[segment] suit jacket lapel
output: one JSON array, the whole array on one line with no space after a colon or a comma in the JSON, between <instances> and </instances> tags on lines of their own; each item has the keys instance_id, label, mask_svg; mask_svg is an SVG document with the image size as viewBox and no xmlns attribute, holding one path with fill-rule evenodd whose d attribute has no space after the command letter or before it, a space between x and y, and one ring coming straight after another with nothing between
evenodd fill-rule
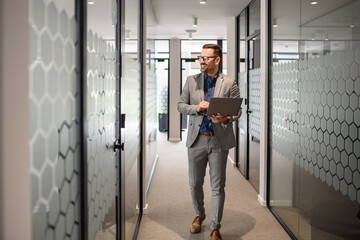
<instances>
[{"instance_id":1,"label":"suit jacket lapel","mask_svg":"<svg viewBox=\"0 0 360 240\"><path fill-rule=\"evenodd\" d=\"M204 74L202 73L200 74L199 74L197 78L198 91L199 99L200 97L200 102L203 101L204 101Z\"/></svg>"},{"instance_id":2,"label":"suit jacket lapel","mask_svg":"<svg viewBox=\"0 0 360 240\"><path fill-rule=\"evenodd\" d=\"M219 74L218 78L216 82L214 93L214 97L219 97L220 92L222 85L222 84L224 80L223 74Z\"/></svg>"}]
</instances>

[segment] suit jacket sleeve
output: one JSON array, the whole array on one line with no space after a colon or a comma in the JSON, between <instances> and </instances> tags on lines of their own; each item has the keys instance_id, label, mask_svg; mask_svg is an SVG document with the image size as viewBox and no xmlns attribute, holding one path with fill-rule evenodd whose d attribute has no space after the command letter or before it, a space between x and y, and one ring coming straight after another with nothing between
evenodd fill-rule
<instances>
[{"instance_id":1,"label":"suit jacket sleeve","mask_svg":"<svg viewBox=\"0 0 360 240\"><path fill-rule=\"evenodd\" d=\"M234 81L231 87L230 92L230 97L235 98L239 98L240 96L240 94L238 86L235 79L234 80ZM236 116L232 116L229 120L229 122L233 122L239 119L242 113L242 108L240 107L238 114Z\"/></svg>"},{"instance_id":2,"label":"suit jacket sleeve","mask_svg":"<svg viewBox=\"0 0 360 240\"><path fill-rule=\"evenodd\" d=\"M194 92L196 90L194 89L190 89L191 87L195 88L195 84L191 84L191 80L192 82L193 78L188 77L184 87L178 103L178 107L177 107L179 112L186 115L199 115L199 114L196 110L197 105L193 104L191 104L191 99L190 92ZM189 86L192 85L194 86Z\"/></svg>"}]
</instances>

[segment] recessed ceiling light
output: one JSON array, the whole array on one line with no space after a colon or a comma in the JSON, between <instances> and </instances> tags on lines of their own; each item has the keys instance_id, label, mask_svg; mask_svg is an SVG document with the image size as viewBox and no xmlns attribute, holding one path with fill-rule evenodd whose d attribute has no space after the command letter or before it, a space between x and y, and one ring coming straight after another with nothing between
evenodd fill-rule
<instances>
[{"instance_id":1,"label":"recessed ceiling light","mask_svg":"<svg viewBox=\"0 0 360 240\"><path fill-rule=\"evenodd\" d=\"M350 28L354 28L355 26L354 25L350 25Z\"/></svg>"},{"instance_id":2,"label":"recessed ceiling light","mask_svg":"<svg viewBox=\"0 0 360 240\"><path fill-rule=\"evenodd\" d=\"M93 5L95 2L91 0L89 0L88 3L89 5Z\"/></svg>"},{"instance_id":3,"label":"recessed ceiling light","mask_svg":"<svg viewBox=\"0 0 360 240\"><path fill-rule=\"evenodd\" d=\"M278 24L273 24L273 27L276 28L278 27Z\"/></svg>"},{"instance_id":4,"label":"recessed ceiling light","mask_svg":"<svg viewBox=\"0 0 360 240\"><path fill-rule=\"evenodd\" d=\"M315 5L319 3L316 1L313 1L309 2L313 5Z\"/></svg>"},{"instance_id":5,"label":"recessed ceiling light","mask_svg":"<svg viewBox=\"0 0 360 240\"><path fill-rule=\"evenodd\" d=\"M208 2L205 0L200 0L200 4L206 4Z\"/></svg>"}]
</instances>

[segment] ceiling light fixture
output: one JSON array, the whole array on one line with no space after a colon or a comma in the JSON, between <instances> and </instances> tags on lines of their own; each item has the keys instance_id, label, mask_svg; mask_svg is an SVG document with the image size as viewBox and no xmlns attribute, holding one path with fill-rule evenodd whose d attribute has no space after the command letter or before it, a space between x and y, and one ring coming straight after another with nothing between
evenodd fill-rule
<instances>
[{"instance_id":1,"label":"ceiling light fixture","mask_svg":"<svg viewBox=\"0 0 360 240\"><path fill-rule=\"evenodd\" d=\"M88 3L90 5L92 5L96 3L92 0L89 0Z\"/></svg>"},{"instance_id":2,"label":"ceiling light fixture","mask_svg":"<svg viewBox=\"0 0 360 240\"><path fill-rule=\"evenodd\" d=\"M311 1L310 4L315 5L319 4L318 3L318 1Z\"/></svg>"},{"instance_id":3,"label":"ceiling light fixture","mask_svg":"<svg viewBox=\"0 0 360 240\"><path fill-rule=\"evenodd\" d=\"M194 17L193 22L193 27L197 27L198 26L198 22L196 17Z\"/></svg>"},{"instance_id":4,"label":"ceiling light fixture","mask_svg":"<svg viewBox=\"0 0 360 240\"><path fill-rule=\"evenodd\" d=\"M352 23L352 25L350 25L350 28L354 28L355 27Z\"/></svg>"},{"instance_id":5,"label":"ceiling light fixture","mask_svg":"<svg viewBox=\"0 0 360 240\"><path fill-rule=\"evenodd\" d=\"M200 0L200 4L206 4L208 2L205 0Z\"/></svg>"},{"instance_id":6,"label":"ceiling light fixture","mask_svg":"<svg viewBox=\"0 0 360 240\"><path fill-rule=\"evenodd\" d=\"M189 35L189 39L192 39L193 35L191 34L196 33L197 30L193 29L187 29L189 30L185 30Z\"/></svg>"}]
</instances>

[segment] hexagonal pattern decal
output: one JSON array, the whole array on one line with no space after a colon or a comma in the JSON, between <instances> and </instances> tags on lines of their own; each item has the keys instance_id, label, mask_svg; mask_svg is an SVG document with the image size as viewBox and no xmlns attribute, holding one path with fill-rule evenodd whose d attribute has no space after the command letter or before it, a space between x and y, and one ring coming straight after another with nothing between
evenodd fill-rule
<instances>
[{"instance_id":1,"label":"hexagonal pattern decal","mask_svg":"<svg viewBox=\"0 0 360 240\"><path fill-rule=\"evenodd\" d=\"M359 184L360 160L360 112L359 108L360 92L356 89L360 85L358 56L360 51L360 46L355 49L355 59L353 49L346 51L341 51L323 56L312 57L302 60L284 63L275 63L272 70L272 97L270 109L272 134L270 143L275 150L304 169L346 196L360 204L360 189ZM346 61L339 60L345 57Z\"/></svg>"},{"instance_id":2,"label":"hexagonal pattern decal","mask_svg":"<svg viewBox=\"0 0 360 240\"><path fill-rule=\"evenodd\" d=\"M88 31L87 57L88 61L87 82L87 113L88 131L87 146L88 152L87 156L88 172L88 214L89 218L88 223L89 239L95 239L96 233L101 229L105 229L108 222L111 223L117 221L114 219L107 221L106 217L111 207L115 204L116 186L116 160L115 155L110 146L115 142L115 124L116 102L116 54L114 42L110 42L105 40L96 33L94 34L92 30Z\"/></svg>"},{"instance_id":3,"label":"hexagonal pattern decal","mask_svg":"<svg viewBox=\"0 0 360 240\"><path fill-rule=\"evenodd\" d=\"M31 105L30 112L31 125L30 150L32 194L33 232L33 239L80 239L78 230L80 222L74 217L80 213L79 170L80 157L79 152L79 113L76 109L79 103L79 90L78 67L75 60L76 56L77 38L69 38L69 29L78 29L74 14L75 1L69 0L65 3L59 0L30 0L30 18L29 22L31 47L30 70L30 92L29 96ZM73 6L72 14L70 8L63 8L66 4Z\"/></svg>"},{"instance_id":4,"label":"hexagonal pattern decal","mask_svg":"<svg viewBox=\"0 0 360 240\"><path fill-rule=\"evenodd\" d=\"M127 178L138 159L139 158L140 148L140 99L133 96L140 96L140 63L126 53L125 58L125 67L127 71L125 71L125 83L126 91L122 95L121 108L123 112L126 116L126 132L131 132L132 134L125 134L125 150L126 154L125 159L125 178Z\"/></svg>"},{"instance_id":5,"label":"hexagonal pattern decal","mask_svg":"<svg viewBox=\"0 0 360 240\"><path fill-rule=\"evenodd\" d=\"M258 69L253 69L249 71L249 94L250 96L249 107L252 111L252 112L249 117L249 133L254 137L258 139L260 139L260 76L261 76L260 72L260 68L256 68Z\"/></svg>"},{"instance_id":6,"label":"hexagonal pattern decal","mask_svg":"<svg viewBox=\"0 0 360 240\"><path fill-rule=\"evenodd\" d=\"M158 97L159 99L158 107L159 111L159 113L168 113L168 87L166 83L166 86L163 87Z\"/></svg>"},{"instance_id":7,"label":"hexagonal pattern decal","mask_svg":"<svg viewBox=\"0 0 360 240\"><path fill-rule=\"evenodd\" d=\"M158 105L157 98L157 80L156 75L154 71L146 71L147 76L146 79L146 97L147 101L146 108L146 136L149 136L150 132L151 134L157 126L157 103ZM162 113L167 112L167 88L165 88L161 93L161 95L162 99L166 98L166 100L162 100L162 112L159 113Z\"/></svg>"}]
</instances>

